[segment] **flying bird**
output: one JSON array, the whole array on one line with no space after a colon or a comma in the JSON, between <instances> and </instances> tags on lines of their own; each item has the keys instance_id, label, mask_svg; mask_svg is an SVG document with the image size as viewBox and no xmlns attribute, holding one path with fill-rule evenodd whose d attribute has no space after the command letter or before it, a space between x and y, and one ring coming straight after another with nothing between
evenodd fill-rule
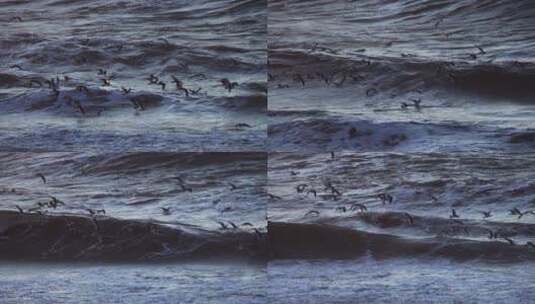
<instances>
[{"instance_id":1,"label":"flying bird","mask_svg":"<svg viewBox=\"0 0 535 304\"><path fill-rule=\"evenodd\" d=\"M40 177L44 185L45 184L46 184L47 181L44 175L40 173L37 173L37 176Z\"/></svg>"}]
</instances>

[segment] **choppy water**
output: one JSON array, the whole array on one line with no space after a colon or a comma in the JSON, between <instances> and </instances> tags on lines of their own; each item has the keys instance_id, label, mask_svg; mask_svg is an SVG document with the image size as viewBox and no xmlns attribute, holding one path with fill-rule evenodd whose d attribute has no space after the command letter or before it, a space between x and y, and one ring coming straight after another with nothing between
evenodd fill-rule
<instances>
[{"instance_id":1,"label":"choppy water","mask_svg":"<svg viewBox=\"0 0 535 304\"><path fill-rule=\"evenodd\" d=\"M268 299L270 303L439 303L531 303L534 295L532 279L533 264L523 265L492 265L477 263L466 263L460 264L442 260L425 261L425 262L409 259L379 261L372 259L363 258L358 260L340 261L307 260L285 260L271 263L268 268Z\"/></svg>"},{"instance_id":2,"label":"choppy water","mask_svg":"<svg viewBox=\"0 0 535 304\"><path fill-rule=\"evenodd\" d=\"M266 4L262 1L169 1L52 1L5 1L0 4L2 15L0 21L4 29L0 35L0 123L2 150L74 151L233 151L238 150L257 151L263 149L266 132L265 112L266 108ZM219 82L223 77L239 84L230 93ZM164 91L159 84L149 84L148 78L152 73L166 84ZM50 88L46 81L58 77L60 82L57 94ZM172 76L179 79L188 92L177 89ZM111 79L111 85L105 86L101 79ZM126 95L121 88L133 89ZM242 128L236 124L248 124ZM106 74L98 73L101 68ZM77 88L83 85L87 90Z\"/></svg>"},{"instance_id":3,"label":"choppy water","mask_svg":"<svg viewBox=\"0 0 535 304\"><path fill-rule=\"evenodd\" d=\"M442 303L530 303L534 295L535 227L535 88L535 5L529 1L334 0L112 1L45 0L0 2L0 69L0 260L0 303L98 303ZM220 82L223 77L237 83L230 91Z\"/></svg>"},{"instance_id":4,"label":"choppy water","mask_svg":"<svg viewBox=\"0 0 535 304\"><path fill-rule=\"evenodd\" d=\"M269 149L273 151L298 151L304 147L319 152L325 150L432 152L478 151L483 152L508 150L517 151L533 149L533 135L526 139L518 134L533 134L535 109L532 84L534 78L533 59L535 6L529 1L407 1L269 1L269 114ZM414 107L413 100L421 101L419 108Z\"/></svg>"},{"instance_id":5,"label":"choppy water","mask_svg":"<svg viewBox=\"0 0 535 304\"><path fill-rule=\"evenodd\" d=\"M216 230L220 226L217 221L234 221L237 225L247 221L260 228L265 226L266 205L267 197L265 193L267 160L265 153L166 153L157 152L149 153L89 154L64 152L66 153L0 153L0 208L15 210L13 201L25 210L36 208L47 214L82 214L89 215L88 209L105 209L107 216L124 219L155 220L171 224L175 223ZM65 206L39 208L38 203L47 203L52 195L65 203ZM163 214L162 208L169 208L170 214ZM38 175L45 175L46 184Z\"/></svg>"},{"instance_id":6,"label":"choppy water","mask_svg":"<svg viewBox=\"0 0 535 304\"><path fill-rule=\"evenodd\" d=\"M112 303L266 303L265 284L266 277L263 269L255 266L224 264L186 264L150 265L68 264L36 264L32 263L16 264L0 264L1 273L9 273L9 277L4 276L0 279L3 287L0 294L3 303L95 303L99 302Z\"/></svg>"},{"instance_id":7,"label":"choppy water","mask_svg":"<svg viewBox=\"0 0 535 304\"><path fill-rule=\"evenodd\" d=\"M390 255L391 247L387 245L401 243L407 248L398 248L392 255L407 255L418 254L416 248L429 244L430 248L435 248L443 255L459 258L471 258L473 251L466 249L466 257L456 250L465 246L480 247L475 256L493 256L505 246L504 252L499 254L506 260L522 261L535 259L535 247L526 243L535 241L535 213L531 212L535 206L535 189L533 183L533 155L472 155L414 154L338 153L333 159L330 154L307 154L282 153L269 156L269 192L275 196L268 203L269 220L277 222L311 223L336 226L367 233L362 237L384 243L382 248L378 248L378 255ZM451 245L451 250L439 251L440 246ZM381 194L391 195L392 200L382 200ZM510 213L516 207L523 215ZM507 238L517 244L511 247ZM490 238L490 231L499 236ZM452 217L454 208L457 217ZM432 255L432 251L422 251ZM431 171L430 165L437 169Z\"/></svg>"}]
</instances>

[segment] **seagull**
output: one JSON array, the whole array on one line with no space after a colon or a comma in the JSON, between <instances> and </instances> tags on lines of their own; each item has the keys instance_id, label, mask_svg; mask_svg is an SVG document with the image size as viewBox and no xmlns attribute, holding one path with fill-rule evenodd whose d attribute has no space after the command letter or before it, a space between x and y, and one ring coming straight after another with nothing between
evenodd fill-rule
<instances>
[{"instance_id":1,"label":"seagull","mask_svg":"<svg viewBox=\"0 0 535 304\"><path fill-rule=\"evenodd\" d=\"M183 184L180 184L181 188L183 192L187 192L186 191L191 193L192 192L192 188L187 187Z\"/></svg>"},{"instance_id":2,"label":"seagull","mask_svg":"<svg viewBox=\"0 0 535 304\"><path fill-rule=\"evenodd\" d=\"M146 80L149 80L149 84L157 84L159 82L159 78L155 76L153 75L155 74L150 74L149 78Z\"/></svg>"},{"instance_id":3,"label":"seagull","mask_svg":"<svg viewBox=\"0 0 535 304\"><path fill-rule=\"evenodd\" d=\"M455 218L459 218L458 214L456 213L455 209L450 209L452 210L452 214L450 215L450 219Z\"/></svg>"},{"instance_id":4,"label":"seagull","mask_svg":"<svg viewBox=\"0 0 535 304\"><path fill-rule=\"evenodd\" d=\"M337 82L333 82L336 87L342 87L342 86L346 80L347 76L344 74L342 79L339 82L335 83Z\"/></svg>"},{"instance_id":5,"label":"seagull","mask_svg":"<svg viewBox=\"0 0 535 304\"><path fill-rule=\"evenodd\" d=\"M408 213L404 213L404 214L408 219L410 225L413 225L414 224L414 220L412 216Z\"/></svg>"},{"instance_id":6,"label":"seagull","mask_svg":"<svg viewBox=\"0 0 535 304\"><path fill-rule=\"evenodd\" d=\"M86 113L85 109L83 108L81 104L78 100L74 100L74 103L76 106L80 111L84 116Z\"/></svg>"},{"instance_id":7,"label":"seagull","mask_svg":"<svg viewBox=\"0 0 535 304\"><path fill-rule=\"evenodd\" d=\"M488 229L489 234L488 238L491 239L497 239L498 237L498 233L496 232L491 231L493 230Z\"/></svg>"},{"instance_id":8,"label":"seagull","mask_svg":"<svg viewBox=\"0 0 535 304\"><path fill-rule=\"evenodd\" d=\"M35 174L42 179L41 180L43 181L43 184L47 184L45 183L47 182L45 176L43 174L39 173Z\"/></svg>"},{"instance_id":9,"label":"seagull","mask_svg":"<svg viewBox=\"0 0 535 304\"><path fill-rule=\"evenodd\" d=\"M367 211L367 207L365 205L357 203L353 203L355 204L352 204L350 210L354 211L358 209L356 208L360 209L361 212L363 212Z\"/></svg>"},{"instance_id":10,"label":"seagull","mask_svg":"<svg viewBox=\"0 0 535 304\"><path fill-rule=\"evenodd\" d=\"M129 100L133 105L135 110L136 109L145 110L145 109L142 104L135 101L136 100L129 99Z\"/></svg>"},{"instance_id":11,"label":"seagull","mask_svg":"<svg viewBox=\"0 0 535 304\"><path fill-rule=\"evenodd\" d=\"M519 215L523 213L518 209L519 208L514 207L514 208L509 210L511 215Z\"/></svg>"},{"instance_id":12,"label":"seagull","mask_svg":"<svg viewBox=\"0 0 535 304\"><path fill-rule=\"evenodd\" d=\"M282 198L278 196L268 193L268 195L270 199L281 200Z\"/></svg>"},{"instance_id":13,"label":"seagull","mask_svg":"<svg viewBox=\"0 0 535 304\"><path fill-rule=\"evenodd\" d=\"M229 228L228 227L225 223L218 221L219 225L220 223L221 229L225 230Z\"/></svg>"},{"instance_id":14,"label":"seagull","mask_svg":"<svg viewBox=\"0 0 535 304\"><path fill-rule=\"evenodd\" d=\"M348 209L344 206L340 206L342 207L338 207L337 206L336 211L340 211L345 213L347 210Z\"/></svg>"},{"instance_id":15,"label":"seagull","mask_svg":"<svg viewBox=\"0 0 535 304\"><path fill-rule=\"evenodd\" d=\"M231 82L226 78L224 78L220 80L220 81L224 88L228 90L230 93L233 88L238 86L238 83L236 82Z\"/></svg>"},{"instance_id":16,"label":"seagull","mask_svg":"<svg viewBox=\"0 0 535 304\"><path fill-rule=\"evenodd\" d=\"M13 69L16 68L20 70L24 70L23 69L20 65L16 64L9 67L9 68Z\"/></svg>"},{"instance_id":17,"label":"seagull","mask_svg":"<svg viewBox=\"0 0 535 304\"><path fill-rule=\"evenodd\" d=\"M295 74L293 79L296 81L302 82L301 83L304 88L305 84L305 81L301 75L299 74Z\"/></svg>"},{"instance_id":18,"label":"seagull","mask_svg":"<svg viewBox=\"0 0 535 304\"><path fill-rule=\"evenodd\" d=\"M171 75L171 78L173 78L173 82L176 84L176 88L179 89L185 88L184 87L184 85L181 80L175 77L175 75Z\"/></svg>"},{"instance_id":19,"label":"seagull","mask_svg":"<svg viewBox=\"0 0 535 304\"><path fill-rule=\"evenodd\" d=\"M197 73L199 74L195 74L189 77L190 79L195 78L200 79L198 80L203 80L207 79L207 76L206 75L202 73Z\"/></svg>"},{"instance_id":20,"label":"seagull","mask_svg":"<svg viewBox=\"0 0 535 304\"><path fill-rule=\"evenodd\" d=\"M304 215L306 216L311 215L319 216L319 212L315 210L312 210L308 212Z\"/></svg>"},{"instance_id":21,"label":"seagull","mask_svg":"<svg viewBox=\"0 0 535 304\"><path fill-rule=\"evenodd\" d=\"M39 87L42 87L43 85L39 80L33 79L31 81L30 79L29 86L31 87L33 82L34 83L35 83L39 85Z\"/></svg>"},{"instance_id":22,"label":"seagull","mask_svg":"<svg viewBox=\"0 0 535 304\"><path fill-rule=\"evenodd\" d=\"M414 107L418 110L422 109L421 108L420 103L421 105L421 99L411 99L412 103L413 101Z\"/></svg>"},{"instance_id":23,"label":"seagull","mask_svg":"<svg viewBox=\"0 0 535 304\"><path fill-rule=\"evenodd\" d=\"M81 85L79 86L77 86L76 89L77 90L80 92L83 90L84 91L87 93L89 93L89 89L85 86Z\"/></svg>"},{"instance_id":24,"label":"seagull","mask_svg":"<svg viewBox=\"0 0 535 304\"><path fill-rule=\"evenodd\" d=\"M203 89L200 87L196 90L191 90L193 89L189 90L189 91L191 94L196 95L199 93L201 93L199 92ZM189 96L187 92L188 90L184 89L186 90L186 96Z\"/></svg>"},{"instance_id":25,"label":"seagull","mask_svg":"<svg viewBox=\"0 0 535 304\"><path fill-rule=\"evenodd\" d=\"M518 215L518 219L522 218L524 215L529 214L535 214L535 211L532 210L530 211L521 212L518 208L515 207L515 208L509 210L510 214L513 215Z\"/></svg>"},{"instance_id":26,"label":"seagull","mask_svg":"<svg viewBox=\"0 0 535 304\"><path fill-rule=\"evenodd\" d=\"M383 205L384 204L387 202L389 203L389 204L393 202L393 196L387 193L382 193L377 196L381 199Z\"/></svg>"},{"instance_id":27,"label":"seagull","mask_svg":"<svg viewBox=\"0 0 535 304\"><path fill-rule=\"evenodd\" d=\"M60 91L55 87L52 88L54 93L56 96L57 97L60 93Z\"/></svg>"},{"instance_id":28,"label":"seagull","mask_svg":"<svg viewBox=\"0 0 535 304\"><path fill-rule=\"evenodd\" d=\"M484 211L480 212L482 213L484 218L487 218L492 217L491 211Z\"/></svg>"},{"instance_id":29,"label":"seagull","mask_svg":"<svg viewBox=\"0 0 535 304\"><path fill-rule=\"evenodd\" d=\"M228 184L232 187L231 188L230 190L232 191L237 189L237 186L235 184L231 183Z\"/></svg>"},{"instance_id":30,"label":"seagull","mask_svg":"<svg viewBox=\"0 0 535 304\"><path fill-rule=\"evenodd\" d=\"M331 185L330 188L333 195L341 196L342 195L335 187Z\"/></svg>"},{"instance_id":31,"label":"seagull","mask_svg":"<svg viewBox=\"0 0 535 304\"><path fill-rule=\"evenodd\" d=\"M126 89L125 87L121 87L122 90L124 95L128 94L130 93L132 89L130 88Z\"/></svg>"},{"instance_id":32,"label":"seagull","mask_svg":"<svg viewBox=\"0 0 535 304\"><path fill-rule=\"evenodd\" d=\"M171 213L170 208L168 207L160 207L161 211L162 209L162 214L165 215L170 215Z\"/></svg>"},{"instance_id":33,"label":"seagull","mask_svg":"<svg viewBox=\"0 0 535 304\"><path fill-rule=\"evenodd\" d=\"M510 245L515 245L515 242L511 239L506 237L502 237L503 239L507 241Z\"/></svg>"},{"instance_id":34,"label":"seagull","mask_svg":"<svg viewBox=\"0 0 535 304\"><path fill-rule=\"evenodd\" d=\"M165 44L170 45L170 43L167 39L163 38L158 38L157 40L163 41Z\"/></svg>"},{"instance_id":35,"label":"seagull","mask_svg":"<svg viewBox=\"0 0 535 304\"><path fill-rule=\"evenodd\" d=\"M301 193L309 186L306 184L300 184L296 186L297 193Z\"/></svg>"},{"instance_id":36,"label":"seagull","mask_svg":"<svg viewBox=\"0 0 535 304\"><path fill-rule=\"evenodd\" d=\"M518 215L518 219L522 218L524 215L529 214L535 214L535 211L527 211L523 212L520 212L519 217Z\"/></svg>"},{"instance_id":37,"label":"seagull","mask_svg":"<svg viewBox=\"0 0 535 304\"><path fill-rule=\"evenodd\" d=\"M111 86L111 84L110 80L103 78L100 80L103 82L103 86Z\"/></svg>"},{"instance_id":38,"label":"seagull","mask_svg":"<svg viewBox=\"0 0 535 304\"><path fill-rule=\"evenodd\" d=\"M238 226L232 222L230 221L227 222L232 226L233 229L238 229Z\"/></svg>"},{"instance_id":39,"label":"seagull","mask_svg":"<svg viewBox=\"0 0 535 304\"><path fill-rule=\"evenodd\" d=\"M55 209L58 205L64 205L66 204L62 201L53 196L50 196L51 200L48 204Z\"/></svg>"},{"instance_id":40,"label":"seagull","mask_svg":"<svg viewBox=\"0 0 535 304\"><path fill-rule=\"evenodd\" d=\"M19 212L20 214L24 214L24 212L22 208L20 206L16 205L15 206Z\"/></svg>"},{"instance_id":41,"label":"seagull","mask_svg":"<svg viewBox=\"0 0 535 304\"><path fill-rule=\"evenodd\" d=\"M179 90L181 90L185 92L186 96L189 97L189 93L187 89L183 87L183 82L178 79L173 75L171 76L173 80L173 81L176 85L176 89Z\"/></svg>"},{"instance_id":42,"label":"seagull","mask_svg":"<svg viewBox=\"0 0 535 304\"><path fill-rule=\"evenodd\" d=\"M45 79L45 81L48 85L49 88L53 88L55 84L52 78L51 80Z\"/></svg>"}]
</instances>

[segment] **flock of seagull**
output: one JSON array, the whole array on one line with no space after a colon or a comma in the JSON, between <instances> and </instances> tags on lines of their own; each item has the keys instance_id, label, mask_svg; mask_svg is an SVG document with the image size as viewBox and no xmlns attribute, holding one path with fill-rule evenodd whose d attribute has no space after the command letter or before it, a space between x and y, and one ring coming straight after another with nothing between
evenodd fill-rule
<instances>
[{"instance_id":1,"label":"flock of seagull","mask_svg":"<svg viewBox=\"0 0 535 304\"><path fill-rule=\"evenodd\" d=\"M63 79L58 76L44 80L44 83L37 79L30 79L27 86L31 88L35 85L42 87L46 84L53 92L57 99L58 95L59 97L61 84L69 84L73 80L68 76L63 76ZM202 87L195 89L190 89L185 87L183 81L179 79L175 76L171 74L171 80L175 85L177 91L183 92L186 97L193 95L197 95L201 93ZM98 69L97 74L102 85L102 87L108 87L112 86L112 82L118 75L111 73L104 69ZM149 85L156 85L161 86L162 91L166 91L167 84L164 80L157 76L151 74L146 79ZM222 87L230 93L234 89L240 85L236 82L231 82L228 78L223 78L218 81ZM133 105L135 110L145 110L143 104L131 98L129 100ZM80 92L90 94L89 88L85 85L76 85L75 89ZM83 116L88 112L83 108L78 100L73 101ZM132 92L132 88L127 88L121 85L121 91L123 95L128 95ZM192 78L198 78L207 79L206 75L199 73L189 77ZM16 64L9 67L15 69L24 70L20 65Z\"/></svg>"},{"instance_id":2,"label":"flock of seagull","mask_svg":"<svg viewBox=\"0 0 535 304\"><path fill-rule=\"evenodd\" d=\"M318 79L324 82L327 86L342 87L348 79L358 82L365 78L356 71L351 69L329 73L318 72L304 75L297 72L290 76L292 80L305 88L307 81ZM72 80L69 76L57 77L45 80L43 84L39 79L31 79L28 84L30 88L34 85L42 87L46 84L58 98L62 84L70 84ZM15 206L20 213L33 212L42 215L46 213L42 208L51 208L55 209L61 206L65 206L64 202L54 196L50 196L50 200L46 202L38 202L36 206L25 210L19 206ZM180 91L187 97L200 94L202 88L195 89L185 88L183 81L172 75L170 82L174 83L176 91ZM330 182L325 182L323 191L328 193L318 195L324 199L338 200L343 193ZM97 74L102 87L110 87L117 75L110 73L104 69L98 69ZM360 203L354 203L349 206L337 206L335 210L343 213L351 211L367 212L369 207ZM163 78L150 74L146 79L149 85L160 86L163 92L168 88L168 83ZM318 191L307 184L301 183L295 187L298 194L312 195L317 199ZM219 79L219 84L230 93L239 86L238 82L233 82L226 78ZM409 99L410 103L402 102L400 106L402 110L412 107L418 111L422 108L421 99ZM515 216L519 219L526 215L535 215L535 210L522 211L515 207L509 210L511 216ZM376 196L383 205L394 203L394 197L388 193L381 193ZM309 53L320 52L336 53L336 50L320 46L317 42L309 49ZM240 229L238 225L230 221L216 221L222 230ZM455 74L447 70L447 65L454 65L454 63L445 63L437 67L437 73L448 72L447 76L455 82ZM505 236L500 236L498 232L489 231L489 239L496 239L501 238L515 246L515 241ZM467 54L470 60L477 60L478 56L488 54L481 46L475 46L480 52ZM182 178L177 177L178 185L184 193L193 191ZM95 210L87 208L89 215L94 218L98 215L107 213L104 209ZM145 110L143 104L133 99L129 99L135 110ZM167 216L172 214L172 207L160 207L162 215ZM372 87L366 90L366 96L371 97L379 93L377 89ZM79 101L74 99L74 103L83 116L87 113ZM76 91L90 93L89 87L83 85L76 85ZM461 218L455 209L451 209L450 220L457 220ZM416 219L408 213L404 213L409 224L413 225ZM481 211L483 218L487 219L493 216L492 211ZM132 88L121 87L122 95L128 95L132 92ZM320 212L316 210L310 210L304 216L319 216ZM205 74L196 74L189 78L207 79ZM268 81L274 81L278 76L268 73ZM268 193L269 198L275 200L281 200L281 197ZM37 176L46 184L46 177L39 172ZM361 63L368 66L372 64L372 60L362 60ZM279 83L277 88L290 88L288 84ZM231 192L239 188L236 185L229 183ZM21 17L15 16L10 20L22 22ZM23 70L20 65L16 64L9 68ZM253 226L250 222L245 222L240 226ZM527 242L526 245L535 248L533 242ZM410 54L401 54L402 57L414 57ZM251 127L246 124L238 124L235 126ZM443 20L439 20L435 25L436 29ZM365 49L357 49L358 53L365 52ZM296 171L291 171L290 175L298 175ZM214 205L218 204L221 200L214 200ZM167 40L161 38L165 43L170 44ZM391 46L393 42L389 42L386 46ZM330 155L334 159L334 151Z\"/></svg>"},{"instance_id":3,"label":"flock of seagull","mask_svg":"<svg viewBox=\"0 0 535 304\"><path fill-rule=\"evenodd\" d=\"M89 95L91 92L88 86L76 82L70 77L65 75L61 77L57 76L45 80L32 78L28 82L28 87L31 88L35 86L42 87L48 86L52 91L56 99L59 97L62 85L73 85L77 91L82 92ZM196 89L185 87L183 80L178 79L175 75L171 75L170 82L174 83L176 90L181 92L187 97L194 95L199 95L203 89L201 86ZM117 75L109 72L105 69L99 68L97 72L98 82L100 82L102 87L113 87L112 81L116 79ZM149 85L153 85L160 86L163 92L168 88L168 81L151 73L146 79ZM218 85L221 86L230 93L235 89L239 87L239 84L226 78L221 78ZM69 96L65 98L70 100L75 108L84 116L88 113L79 100L74 99ZM137 114L141 111L145 110L145 106L134 98L127 98L135 109ZM198 73L187 77L190 79L201 80L209 79L204 73ZM120 91L126 96L132 93L132 89L120 85ZM234 126L237 128L252 128L249 124L239 123ZM25 70L22 66L18 64L10 65L11 69ZM22 22L21 17L15 16L10 20L15 21ZM162 37L158 40L164 40L167 45L171 43ZM100 116L102 109L95 113Z\"/></svg>"},{"instance_id":4,"label":"flock of seagull","mask_svg":"<svg viewBox=\"0 0 535 304\"><path fill-rule=\"evenodd\" d=\"M295 187L296 193L307 196L312 195L317 199L318 196L324 200L331 200L336 201L344 194L329 181L324 181L323 194L318 194L318 190L308 184L304 183L297 184ZM349 206L336 206L335 211L343 213L353 211L364 213L368 211L368 207L364 204L360 203L354 203ZM381 201L382 205L393 204L394 202L394 196L385 192L374 195L366 196L370 198L375 197ZM527 215L531 215L535 216L535 210L530 210L522 211L516 207L509 210L509 215L517 217L518 220ZM495 232L487 228L489 234L488 239L503 239L512 245L516 245L516 242L506 235L500 235L500 232ZM449 215L449 219L460 225L464 225L456 209L451 209L451 214ZM404 212L403 214L406 218L409 225L414 225L416 220L411 214ZM303 215L306 217L312 216L316 217L320 215L320 211L313 209L308 211ZM483 219L487 219L493 216L492 211L481 211L482 217ZM270 198L274 200L282 200L282 197L270 194ZM535 243L528 241L525 246L535 248ZM293 171L293 170L289 172L291 176L299 175L299 172ZM468 227L464 226L464 231L468 234ZM331 159L335 158L334 152L331 152ZM438 201L436 197L432 196L433 201Z\"/></svg>"},{"instance_id":5,"label":"flock of seagull","mask_svg":"<svg viewBox=\"0 0 535 304\"><path fill-rule=\"evenodd\" d=\"M329 72L319 72L302 74L293 72L289 74L285 73L277 75L268 72L268 81L275 81L280 77L289 76L293 82L297 83L303 87L307 86L307 81L313 81L317 79L324 83L325 85L340 88L350 79L354 84L366 79L355 67L351 67ZM459 82L458 76L448 68L451 66L455 66L455 62L438 62L436 65L436 74L444 77L455 83ZM421 99L410 98L408 101L400 103L400 108L384 109L375 110L381 112L386 111L405 110L412 108L418 112L425 108L438 106L424 106ZM336 54L337 50L326 47L320 47L316 42L308 51L308 53L321 52L326 52ZM470 53L466 56L468 60L477 60L478 56L488 54L481 46L474 45L474 48L478 49L479 53ZM365 90L365 95L369 98L379 94L379 89L372 87ZM358 65L371 66L374 62L370 59L362 59L357 61ZM281 89L290 88L290 84L284 83L278 83L277 88ZM402 57L414 57L414 55L408 54L401 54ZM358 49L357 52L360 53L366 51L365 49ZM515 60L514 65L521 65L521 63ZM411 90L421 94L421 90ZM393 43L391 42L386 44L389 46ZM268 59L268 65L270 64Z\"/></svg>"},{"instance_id":6,"label":"flock of seagull","mask_svg":"<svg viewBox=\"0 0 535 304\"><path fill-rule=\"evenodd\" d=\"M27 209L24 209L18 205L14 206L20 214L25 214L32 213L40 215L46 215L49 211L45 209L57 209L58 207L67 205L63 201L54 196L49 196L49 200L45 202L37 202L35 206ZM216 221L219 225L221 230L235 230L240 229L239 226L245 227L250 226L257 234L261 234L260 230L254 227L253 223L245 222L240 225L238 225L231 221L224 222L222 221ZM98 215L106 215L106 209L97 209L85 208L84 210L88 212L88 214L95 223ZM177 185L181 188L181 192L188 192L192 193L193 189L189 186L187 184L182 177L177 176L173 178L177 181ZM173 212L171 207L165 206L167 207L159 207L163 216L167 216L172 215ZM240 189L240 187L233 183L228 183L229 190L234 191ZM46 176L41 173L37 173L36 177L40 178L44 185L47 182ZM226 207L220 211L223 213L232 210L232 207ZM220 199L211 201L214 206L220 203ZM15 193L15 188L10 191Z\"/></svg>"}]
</instances>

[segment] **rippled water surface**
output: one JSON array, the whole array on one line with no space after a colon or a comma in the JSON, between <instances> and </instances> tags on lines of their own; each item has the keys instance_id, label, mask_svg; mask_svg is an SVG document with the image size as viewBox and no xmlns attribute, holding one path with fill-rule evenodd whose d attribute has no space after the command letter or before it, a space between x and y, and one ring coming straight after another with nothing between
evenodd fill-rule
<instances>
[{"instance_id":1,"label":"rippled water surface","mask_svg":"<svg viewBox=\"0 0 535 304\"><path fill-rule=\"evenodd\" d=\"M265 303L265 273L263 269L253 265L197 264L143 265L111 265L101 264L97 265L75 264L60 265L54 264L1 264L0 268L3 273L9 273L9 277L0 279L3 287L0 293L3 303L96 303L101 302L112 303Z\"/></svg>"},{"instance_id":2,"label":"rippled water surface","mask_svg":"<svg viewBox=\"0 0 535 304\"><path fill-rule=\"evenodd\" d=\"M435 0L269 0L129 1L29 0L0 2L0 271L0 303L456 303L532 303L535 296L535 88L535 4L531 1Z\"/></svg>"},{"instance_id":3,"label":"rippled water surface","mask_svg":"<svg viewBox=\"0 0 535 304\"><path fill-rule=\"evenodd\" d=\"M432 152L523 150L533 150L534 111L532 82L534 78L533 59L535 6L529 1L388 1L269 1L269 108L270 112L269 149L273 151L298 151L303 147L319 151L325 150ZM531 134L528 139L518 134Z\"/></svg>"},{"instance_id":4,"label":"rippled water surface","mask_svg":"<svg viewBox=\"0 0 535 304\"><path fill-rule=\"evenodd\" d=\"M0 6L3 13L0 20L4 29L0 35L0 116L2 150L17 151L70 151L74 150L93 151L233 151L238 150L257 151L263 148L266 131L265 111L267 106L265 69L266 55L266 26L265 1L142 1L4 1ZM219 81L224 78L238 84L229 92ZM151 83L148 79L151 74L158 78ZM55 92L48 82L54 78ZM173 77L180 81L180 85L175 84ZM102 79L111 81L107 85Z\"/></svg>"}]
</instances>

